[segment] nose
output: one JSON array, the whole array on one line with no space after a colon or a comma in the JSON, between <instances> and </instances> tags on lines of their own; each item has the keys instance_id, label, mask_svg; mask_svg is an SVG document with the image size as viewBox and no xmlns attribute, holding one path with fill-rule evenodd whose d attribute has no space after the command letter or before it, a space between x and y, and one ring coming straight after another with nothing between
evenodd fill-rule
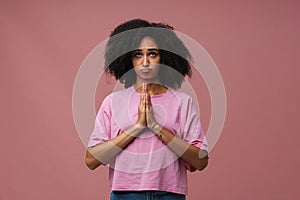
<instances>
[{"instance_id":1,"label":"nose","mask_svg":"<svg viewBox=\"0 0 300 200\"><path fill-rule=\"evenodd\" d=\"M149 62L148 57L149 56L145 55L144 54L142 63L143 67L148 67L149 66Z\"/></svg>"}]
</instances>

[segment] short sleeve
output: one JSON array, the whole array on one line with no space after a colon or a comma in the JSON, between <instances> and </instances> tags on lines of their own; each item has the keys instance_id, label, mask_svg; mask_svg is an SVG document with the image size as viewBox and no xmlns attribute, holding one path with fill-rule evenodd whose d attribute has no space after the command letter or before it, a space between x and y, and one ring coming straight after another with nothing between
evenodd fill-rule
<instances>
[{"instance_id":1,"label":"short sleeve","mask_svg":"<svg viewBox=\"0 0 300 200\"><path fill-rule=\"evenodd\" d=\"M181 124L183 135L183 140L203 150L209 151L208 150L208 144L206 138L206 137L202 128L199 115L191 97L189 97L187 102L183 102L181 116ZM189 171L195 171L195 169L187 163L185 163L186 166Z\"/></svg>"},{"instance_id":2,"label":"short sleeve","mask_svg":"<svg viewBox=\"0 0 300 200\"><path fill-rule=\"evenodd\" d=\"M94 127L87 146L90 147L92 147L99 144L109 140L111 139L111 120L112 116L111 105L111 96L107 96L103 101L101 106L96 116Z\"/></svg>"}]
</instances>

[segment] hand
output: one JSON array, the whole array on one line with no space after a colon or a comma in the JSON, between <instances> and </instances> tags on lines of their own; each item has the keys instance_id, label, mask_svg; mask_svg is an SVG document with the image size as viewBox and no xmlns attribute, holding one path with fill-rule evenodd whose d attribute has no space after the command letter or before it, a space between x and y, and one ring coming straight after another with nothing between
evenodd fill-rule
<instances>
[{"instance_id":1,"label":"hand","mask_svg":"<svg viewBox=\"0 0 300 200\"><path fill-rule=\"evenodd\" d=\"M152 127L152 126L156 121L154 117L153 109L151 101L151 97L149 93L148 92L148 88L147 84L144 84L143 91L145 94L145 102L146 118L146 123L148 128L151 129Z\"/></svg>"},{"instance_id":2,"label":"hand","mask_svg":"<svg viewBox=\"0 0 300 200\"><path fill-rule=\"evenodd\" d=\"M138 109L138 118L137 123L139 126L146 127L146 126L150 129L156 121L154 117L154 115L151 101L151 97L148 91L147 84L145 83L143 83L142 88L142 90L140 98L140 103Z\"/></svg>"},{"instance_id":3,"label":"hand","mask_svg":"<svg viewBox=\"0 0 300 200\"><path fill-rule=\"evenodd\" d=\"M140 96L140 102L138 108L138 118L136 124L137 124L142 127L146 127L147 126L146 113L146 95L144 91L144 86L145 88L144 83L142 87L142 92Z\"/></svg>"}]
</instances>

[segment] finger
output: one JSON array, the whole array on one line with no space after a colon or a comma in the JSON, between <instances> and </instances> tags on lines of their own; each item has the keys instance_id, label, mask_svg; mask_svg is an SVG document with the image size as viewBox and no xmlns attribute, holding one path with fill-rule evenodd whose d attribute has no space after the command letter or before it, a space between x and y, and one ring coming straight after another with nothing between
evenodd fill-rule
<instances>
[{"instance_id":1,"label":"finger","mask_svg":"<svg viewBox=\"0 0 300 200\"><path fill-rule=\"evenodd\" d=\"M151 97L148 90L148 85L149 84L145 83L145 91L147 99L148 104L151 105Z\"/></svg>"},{"instance_id":2,"label":"finger","mask_svg":"<svg viewBox=\"0 0 300 200\"><path fill-rule=\"evenodd\" d=\"M142 112L145 112L146 106L146 98L144 93L141 93L140 97L140 101L139 108Z\"/></svg>"},{"instance_id":3,"label":"finger","mask_svg":"<svg viewBox=\"0 0 300 200\"><path fill-rule=\"evenodd\" d=\"M147 83L144 83L144 89L145 93L148 93L148 87Z\"/></svg>"},{"instance_id":4,"label":"finger","mask_svg":"<svg viewBox=\"0 0 300 200\"><path fill-rule=\"evenodd\" d=\"M142 83L142 93L146 93L146 83Z\"/></svg>"},{"instance_id":5,"label":"finger","mask_svg":"<svg viewBox=\"0 0 300 200\"><path fill-rule=\"evenodd\" d=\"M151 107L152 106L151 97L149 93L146 93L146 95L147 105Z\"/></svg>"},{"instance_id":6,"label":"finger","mask_svg":"<svg viewBox=\"0 0 300 200\"><path fill-rule=\"evenodd\" d=\"M146 110L150 109L149 108L148 96L146 92L145 96L145 100Z\"/></svg>"},{"instance_id":7,"label":"finger","mask_svg":"<svg viewBox=\"0 0 300 200\"><path fill-rule=\"evenodd\" d=\"M146 94L146 107L147 111L150 111L152 109L151 96L148 94Z\"/></svg>"},{"instance_id":8,"label":"finger","mask_svg":"<svg viewBox=\"0 0 300 200\"><path fill-rule=\"evenodd\" d=\"M144 94L144 105L146 109L147 107L147 96L145 92Z\"/></svg>"}]
</instances>

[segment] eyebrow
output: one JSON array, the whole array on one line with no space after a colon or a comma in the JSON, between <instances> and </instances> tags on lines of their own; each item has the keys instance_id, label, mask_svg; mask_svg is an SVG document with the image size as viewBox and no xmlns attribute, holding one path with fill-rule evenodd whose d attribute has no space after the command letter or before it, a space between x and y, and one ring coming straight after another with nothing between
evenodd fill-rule
<instances>
[{"instance_id":1,"label":"eyebrow","mask_svg":"<svg viewBox=\"0 0 300 200\"><path fill-rule=\"evenodd\" d=\"M146 50L150 51L159 51L159 49L155 48L150 48ZM134 51L142 51L142 49L137 49Z\"/></svg>"}]
</instances>

